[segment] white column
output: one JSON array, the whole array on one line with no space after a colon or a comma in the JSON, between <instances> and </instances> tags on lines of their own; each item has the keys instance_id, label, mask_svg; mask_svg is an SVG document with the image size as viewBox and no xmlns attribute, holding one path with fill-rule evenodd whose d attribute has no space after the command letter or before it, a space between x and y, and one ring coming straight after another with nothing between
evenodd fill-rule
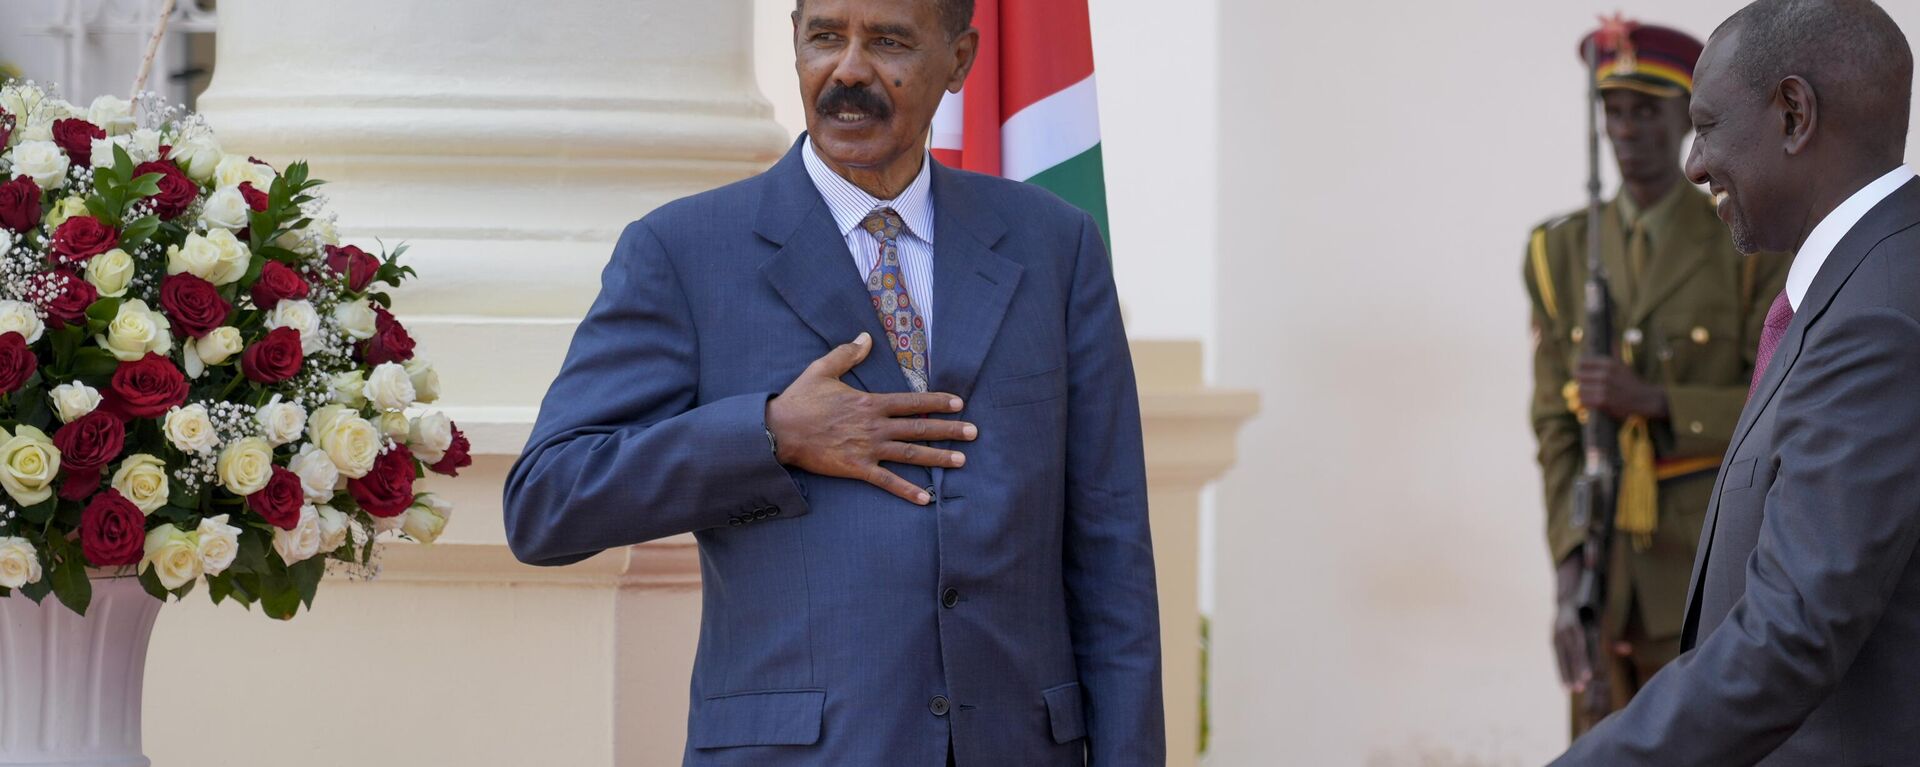
<instances>
[{"instance_id":1,"label":"white column","mask_svg":"<svg viewBox=\"0 0 1920 767\"><path fill-rule=\"evenodd\" d=\"M750 0L615 0L430 2L426 0L335 0L324 3L238 2L221 4L215 78L199 104L229 152L257 156L277 166L308 159L347 240L366 248L403 243L422 278L396 295L396 310L442 373L445 408L474 441L475 464L457 480L432 480L459 508L437 547L390 546L382 578L369 584L329 578L309 613L287 626L194 593L155 633L147 690L147 750L158 764L405 764L626 766L679 764L699 607L698 560L688 537L614 551L567 569L520 566L506 549L500 514L501 487L623 226L661 204L768 168L792 140L775 122L752 77ZM204 722L208 710L221 711L220 737L209 739Z\"/></svg>"}]
</instances>

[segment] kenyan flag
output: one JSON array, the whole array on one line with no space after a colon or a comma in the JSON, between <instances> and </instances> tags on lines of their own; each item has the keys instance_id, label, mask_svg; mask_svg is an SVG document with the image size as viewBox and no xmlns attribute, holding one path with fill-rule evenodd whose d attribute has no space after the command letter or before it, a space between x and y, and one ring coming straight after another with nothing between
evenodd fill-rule
<instances>
[{"instance_id":1,"label":"kenyan flag","mask_svg":"<svg viewBox=\"0 0 1920 767\"><path fill-rule=\"evenodd\" d=\"M935 157L945 165L1037 184L1090 213L1110 242L1087 0L977 0L974 21L982 36L978 60L961 94L948 94L933 123L932 147Z\"/></svg>"}]
</instances>

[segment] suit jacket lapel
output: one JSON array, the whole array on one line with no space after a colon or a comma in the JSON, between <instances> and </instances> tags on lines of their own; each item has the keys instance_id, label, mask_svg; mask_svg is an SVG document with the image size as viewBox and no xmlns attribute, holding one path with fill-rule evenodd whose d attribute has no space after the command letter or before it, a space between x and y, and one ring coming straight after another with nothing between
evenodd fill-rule
<instances>
[{"instance_id":1,"label":"suit jacket lapel","mask_svg":"<svg viewBox=\"0 0 1920 767\"><path fill-rule=\"evenodd\" d=\"M976 196L957 173L936 163L933 167L933 203L935 207L933 352L930 358L931 390L970 399L985 357L998 331L1024 271L1021 265L991 250L1007 232L1006 223Z\"/></svg>"},{"instance_id":2,"label":"suit jacket lapel","mask_svg":"<svg viewBox=\"0 0 1920 767\"><path fill-rule=\"evenodd\" d=\"M876 348L851 372L862 390L876 393L909 391L909 385L894 356L887 349L883 328L872 305L872 299L825 202L808 176L797 144L764 177L765 185L755 231L763 238L781 247L776 256L761 265L760 272L793 311L831 347L851 342L862 332L870 333Z\"/></svg>"}]
</instances>

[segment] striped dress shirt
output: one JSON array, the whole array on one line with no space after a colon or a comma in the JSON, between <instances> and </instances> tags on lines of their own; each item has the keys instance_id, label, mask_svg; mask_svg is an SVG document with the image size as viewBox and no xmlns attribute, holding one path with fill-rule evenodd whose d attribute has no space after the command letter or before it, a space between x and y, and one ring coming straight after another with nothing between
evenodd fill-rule
<instances>
[{"instance_id":1,"label":"striped dress shirt","mask_svg":"<svg viewBox=\"0 0 1920 767\"><path fill-rule=\"evenodd\" d=\"M858 279L864 292L867 278L879 261L882 244L860 225L868 214L880 207L892 207L906 224L906 231L899 239L898 248L907 291L926 327L929 367L938 363L932 353L935 321L932 268L934 229L930 173L931 157L926 158L918 175L898 197L890 201L880 200L834 172L817 154L809 137L802 150L804 164L814 184L824 199L847 245L858 272Z\"/></svg>"}]
</instances>

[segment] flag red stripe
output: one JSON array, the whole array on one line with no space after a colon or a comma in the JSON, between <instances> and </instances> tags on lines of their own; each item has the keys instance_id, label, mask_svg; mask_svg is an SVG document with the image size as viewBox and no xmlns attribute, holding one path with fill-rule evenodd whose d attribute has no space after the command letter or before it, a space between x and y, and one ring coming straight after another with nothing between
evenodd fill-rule
<instances>
[{"instance_id":1,"label":"flag red stripe","mask_svg":"<svg viewBox=\"0 0 1920 767\"><path fill-rule=\"evenodd\" d=\"M1085 0L999 0L997 21L1000 34L1000 117L1002 121L1041 100L1093 75L1094 71L1088 4Z\"/></svg>"},{"instance_id":2,"label":"flag red stripe","mask_svg":"<svg viewBox=\"0 0 1920 767\"><path fill-rule=\"evenodd\" d=\"M969 75L964 89L963 142L962 169L997 176L1001 175L1001 92L1002 68L1000 0L976 0L974 24L981 32L981 40L975 66Z\"/></svg>"}]
</instances>

